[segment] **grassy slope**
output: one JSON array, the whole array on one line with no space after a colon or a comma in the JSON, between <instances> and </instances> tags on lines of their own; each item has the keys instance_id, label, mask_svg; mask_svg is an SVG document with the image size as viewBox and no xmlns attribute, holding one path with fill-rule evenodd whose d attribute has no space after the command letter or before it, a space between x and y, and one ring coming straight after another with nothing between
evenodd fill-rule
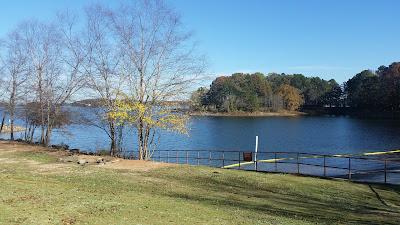
<instances>
[{"instance_id":1,"label":"grassy slope","mask_svg":"<svg viewBox=\"0 0 400 225\"><path fill-rule=\"evenodd\" d=\"M0 224L316 224L400 224L400 187L371 186L340 181L333 181L287 175L254 173L250 172L183 166L159 169L143 172L103 169L96 167L80 167L76 165L63 165L62 169L58 168L50 169L56 159L44 153L7 153L6 157L15 161L7 163L0 161ZM24 159L35 160L38 164L16 163Z\"/></svg>"}]
</instances>

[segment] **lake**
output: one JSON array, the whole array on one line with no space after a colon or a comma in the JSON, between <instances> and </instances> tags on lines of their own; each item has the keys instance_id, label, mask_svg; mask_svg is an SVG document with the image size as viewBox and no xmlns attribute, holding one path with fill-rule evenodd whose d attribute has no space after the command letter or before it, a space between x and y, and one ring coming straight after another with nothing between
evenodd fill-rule
<instances>
[{"instance_id":1,"label":"lake","mask_svg":"<svg viewBox=\"0 0 400 225\"><path fill-rule=\"evenodd\" d=\"M259 135L259 151L281 151L331 154L354 153L389 150L400 148L400 120L376 119L364 119L341 116L340 117L330 116L275 117L205 117L193 116L189 123L189 136L166 132L161 132L159 148L165 150L171 149L184 150L216 150L253 151L255 144L255 136ZM74 124L61 129L56 129L52 137L52 144L58 144L63 143L67 144L72 148L78 148L84 150L93 151L109 148L108 136L99 128L83 125ZM124 139L124 149L129 150L134 149L136 135L132 132L125 132ZM89 109L73 107L73 109L87 113ZM9 138L9 134L1 134L1 138ZM18 125L23 125L22 121L17 121ZM22 137L22 133L15 136Z\"/></svg>"}]
</instances>

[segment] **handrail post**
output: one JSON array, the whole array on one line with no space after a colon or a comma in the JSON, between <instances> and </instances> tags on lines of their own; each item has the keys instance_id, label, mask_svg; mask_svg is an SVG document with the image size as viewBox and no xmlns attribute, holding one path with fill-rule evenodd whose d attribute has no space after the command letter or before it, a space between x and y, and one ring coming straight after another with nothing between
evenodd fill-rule
<instances>
[{"instance_id":1,"label":"handrail post","mask_svg":"<svg viewBox=\"0 0 400 225\"><path fill-rule=\"evenodd\" d=\"M348 168L348 179L351 180L351 157L349 157Z\"/></svg>"},{"instance_id":2,"label":"handrail post","mask_svg":"<svg viewBox=\"0 0 400 225\"><path fill-rule=\"evenodd\" d=\"M297 152L297 173L300 174L300 170L299 159L299 154L301 153Z\"/></svg>"},{"instance_id":3,"label":"handrail post","mask_svg":"<svg viewBox=\"0 0 400 225\"><path fill-rule=\"evenodd\" d=\"M323 160L324 167L324 177L326 177L326 156L325 154L323 159L324 161Z\"/></svg>"},{"instance_id":4,"label":"handrail post","mask_svg":"<svg viewBox=\"0 0 400 225\"><path fill-rule=\"evenodd\" d=\"M224 168L225 166L225 155L223 150L222 155L222 162Z\"/></svg>"},{"instance_id":5,"label":"handrail post","mask_svg":"<svg viewBox=\"0 0 400 225\"><path fill-rule=\"evenodd\" d=\"M258 147L258 136L256 136L255 151L254 161L255 167L255 171L257 171L257 161Z\"/></svg>"},{"instance_id":6,"label":"handrail post","mask_svg":"<svg viewBox=\"0 0 400 225\"><path fill-rule=\"evenodd\" d=\"M258 152L256 152L255 155L256 155L255 158L255 170L257 173L258 169L258 159L257 161Z\"/></svg>"},{"instance_id":7,"label":"handrail post","mask_svg":"<svg viewBox=\"0 0 400 225\"><path fill-rule=\"evenodd\" d=\"M238 159L239 165L239 171L241 166L240 164L241 162L240 158L240 154L241 152L239 150L238 154L239 152L238 157L239 155Z\"/></svg>"},{"instance_id":8,"label":"handrail post","mask_svg":"<svg viewBox=\"0 0 400 225\"><path fill-rule=\"evenodd\" d=\"M387 161L385 158L384 165L384 182L386 185L387 181Z\"/></svg>"}]
</instances>

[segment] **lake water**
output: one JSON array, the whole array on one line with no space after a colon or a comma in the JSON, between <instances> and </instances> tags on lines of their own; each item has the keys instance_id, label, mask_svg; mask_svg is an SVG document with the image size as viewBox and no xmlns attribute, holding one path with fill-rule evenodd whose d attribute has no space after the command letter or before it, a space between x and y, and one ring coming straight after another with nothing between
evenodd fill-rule
<instances>
[{"instance_id":1,"label":"lake water","mask_svg":"<svg viewBox=\"0 0 400 225\"><path fill-rule=\"evenodd\" d=\"M158 149L199 150L239 150L243 151L254 150L255 136L259 135L259 151L284 151L329 154L354 153L389 150L400 148L400 120L391 120L363 119L340 116L340 117L327 116L283 117L195 117L191 118L189 125L189 136L166 132L162 132ZM52 137L52 144L66 143L72 148L92 151L109 148L109 140L105 132L98 128L90 126L73 124L61 129L56 129ZM125 132L125 140L124 149L129 150L134 149L136 136L133 131ZM87 109L74 107L74 110L87 111ZM8 138L9 134L2 134L1 137ZM23 125L22 121L17 121L18 125ZM22 133L15 136L22 137Z\"/></svg>"}]
</instances>

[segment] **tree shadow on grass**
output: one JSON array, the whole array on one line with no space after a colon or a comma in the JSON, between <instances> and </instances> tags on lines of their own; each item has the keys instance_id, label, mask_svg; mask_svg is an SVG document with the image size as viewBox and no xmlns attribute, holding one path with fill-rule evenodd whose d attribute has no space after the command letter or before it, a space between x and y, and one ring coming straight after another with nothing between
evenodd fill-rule
<instances>
[{"instance_id":1,"label":"tree shadow on grass","mask_svg":"<svg viewBox=\"0 0 400 225\"><path fill-rule=\"evenodd\" d=\"M352 196L348 194L341 196L341 192L336 196L311 193L314 190L302 190L291 187L292 189L288 190L290 184L282 185L273 184L259 185L256 183L239 178L230 176L224 176L223 180L216 176L194 175L192 176L180 176L166 175L168 179L185 186L189 186L188 190L180 189L156 192L162 195L196 202L200 204L220 206L234 209L238 208L242 210L255 211L273 216L287 217L295 219L303 219L312 222L330 224L335 223L358 224L391 224L395 225L400 223L400 213L392 210L388 207L380 202L374 202L370 204L365 204L364 197L373 199L377 196ZM204 191L187 191L194 187Z\"/></svg>"}]
</instances>

